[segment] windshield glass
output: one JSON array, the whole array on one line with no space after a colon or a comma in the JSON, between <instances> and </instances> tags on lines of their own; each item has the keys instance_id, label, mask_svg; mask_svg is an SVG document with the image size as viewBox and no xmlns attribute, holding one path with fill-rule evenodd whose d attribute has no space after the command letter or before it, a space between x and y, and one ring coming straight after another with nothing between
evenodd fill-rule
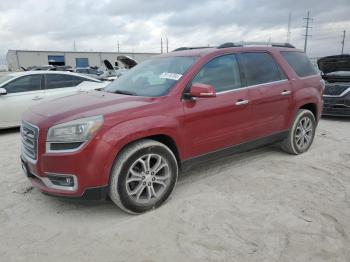
<instances>
[{"instance_id":1,"label":"windshield glass","mask_svg":"<svg viewBox=\"0 0 350 262\"><path fill-rule=\"evenodd\" d=\"M109 92L140 96L155 97L167 94L172 87L182 76L195 61L197 57L163 57L159 58L154 58L146 61L125 72L119 79L113 82L105 88L105 91Z\"/></svg>"},{"instance_id":2,"label":"windshield glass","mask_svg":"<svg viewBox=\"0 0 350 262\"><path fill-rule=\"evenodd\" d=\"M0 85L9 80L13 78L13 76L4 75L0 75Z\"/></svg>"}]
</instances>

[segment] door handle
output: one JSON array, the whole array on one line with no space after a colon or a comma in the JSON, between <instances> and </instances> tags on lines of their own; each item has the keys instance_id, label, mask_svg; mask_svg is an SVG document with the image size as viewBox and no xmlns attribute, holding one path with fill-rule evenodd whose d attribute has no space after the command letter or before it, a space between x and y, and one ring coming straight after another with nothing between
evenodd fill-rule
<instances>
[{"instance_id":1,"label":"door handle","mask_svg":"<svg viewBox=\"0 0 350 262\"><path fill-rule=\"evenodd\" d=\"M289 95L293 92L289 90L285 90L280 94L284 96Z\"/></svg>"},{"instance_id":2,"label":"door handle","mask_svg":"<svg viewBox=\"0 0 350 262\"><path fill-rule=\"evenodd\" d=\"M43 97L37 96L31 99L35 101L43 99Z\"/></svg>"},{"instance_id":3,"label":"door handle","mask_svg":"<svg viewBox=\"0 0 350 262\"><path fill-rule=\"evenodd\" d=\"M248 103L250 102L247 100L240 99L234 104L238 106L249 104Z\"/></svg>"}]
</instances>

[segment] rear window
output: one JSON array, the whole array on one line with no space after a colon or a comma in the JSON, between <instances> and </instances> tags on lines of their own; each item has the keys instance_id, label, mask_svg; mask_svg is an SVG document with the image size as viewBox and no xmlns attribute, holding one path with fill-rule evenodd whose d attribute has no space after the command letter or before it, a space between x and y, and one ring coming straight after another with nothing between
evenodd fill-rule
<instances>
[{"instance_id":1,"label":"rear window","mask_svg":"<svg viewBox=\"0 0 350 262\"><path fill-rule=\"evenodd\" d=\"M261 84L273 82L281 80L286 78L278 65L270 54L262 52L251 52L247 53L243 53L239 55L241 63L243 67L247 84L248 86Z\"/></svg>"},{"instance_id":2,"label":"rear window","mask_svg":"<svg viewBox=\"0 0 350 262\"><path fill-rule=\"evenodd\" d=\"M315 68L304 53L302 52L294 52L282 51L281 53L288 63L294 70L299 77L304 77L318 74Z\"/></svg>"}]
</instances>

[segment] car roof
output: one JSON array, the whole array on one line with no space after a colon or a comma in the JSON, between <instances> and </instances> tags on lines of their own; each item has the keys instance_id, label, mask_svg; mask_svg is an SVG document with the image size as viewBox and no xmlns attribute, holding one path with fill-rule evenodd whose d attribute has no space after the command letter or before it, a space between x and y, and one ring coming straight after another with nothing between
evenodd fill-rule
<instances>
[{"instance_id":1,"label":"car roof","mask_svg":"<svg viewBox=\"0 0 350 262\"><path fill-rule=\"evenodd\" d=\"M263 51L274 52L278 50L279 51L296 51L300 52L302 51L294 48L282 47L260 46L236 46L238 47L218 48L214 47L190 49L181 51L175 51L157 56L158 57L166 57L187 56L205 56L211 54L215 55L216 54L232 53L257 51Z\"/></svg>"},{"instance_id":2,"label":"car roof","mask_svg":"<svg viewBox=\"0 0 350 262\"><path fill-rule=\"evenodd\" d=\"M53 74L70 75L77 76L85 78L91 80L95 80L93 81L99 82L99 80L95 78L87 76L83 74L75 73L67 71L54 71L42 70L39 70L35 71L29 71L13 72L6 75L10 76L17 77L29 75L44 74Z\"/></svg>"}]
</instances>

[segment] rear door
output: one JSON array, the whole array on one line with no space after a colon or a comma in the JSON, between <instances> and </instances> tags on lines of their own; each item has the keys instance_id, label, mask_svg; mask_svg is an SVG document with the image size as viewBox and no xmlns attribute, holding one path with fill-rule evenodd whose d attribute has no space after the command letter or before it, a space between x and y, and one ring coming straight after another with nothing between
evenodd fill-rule
<instances>
[{"instance_id":1,"label":"rear door","mask_svg":"<svg viewBox=\"0 0 350 262\"><path fill-rule=\"evenodd\" d=\"M247 86L249 88L252 111L251 119L252 119L253 134L252 138L256 138L268 136L286 129L287 124L292 102L292 87L290 82L285 75L270 53L266 52L247 52L239 54L239 59Z\"/></svg>"},{"instance_id":2,"label":"rear door","mask_svg":"<svg viewBox=\"0 0 350 262\"><path fill-rule=\"evenodd\" d=\"M251 115L251 109L248 96L248 90L242 87L240 72L236 57L235 55L231 54L215 58L202 67L202 68L194 78L191 83L196 82L210 85L214 87L218 96L211 98L197 98L194 100L184 100L185 128L185 133L187 149L186 159L220 149L241 143L248 139L251 127L250 119Z\"/></svg>"},{"instance_id":3,"label":"rear door","mask_svg":"<svg viewBox=\"0 0 350 262\"><path fill-rule=\"evenodd\" d=\"M43 78L42 74L34 74L32 75L22 76L15 79L10 82L1 88L7 89L7 94L0 96L0 128L15 126L19 126L22 113L26 111L30 107L43 101L44 97L44 91L42 88L43 82Z\"/></svg>"}]
</instances>

